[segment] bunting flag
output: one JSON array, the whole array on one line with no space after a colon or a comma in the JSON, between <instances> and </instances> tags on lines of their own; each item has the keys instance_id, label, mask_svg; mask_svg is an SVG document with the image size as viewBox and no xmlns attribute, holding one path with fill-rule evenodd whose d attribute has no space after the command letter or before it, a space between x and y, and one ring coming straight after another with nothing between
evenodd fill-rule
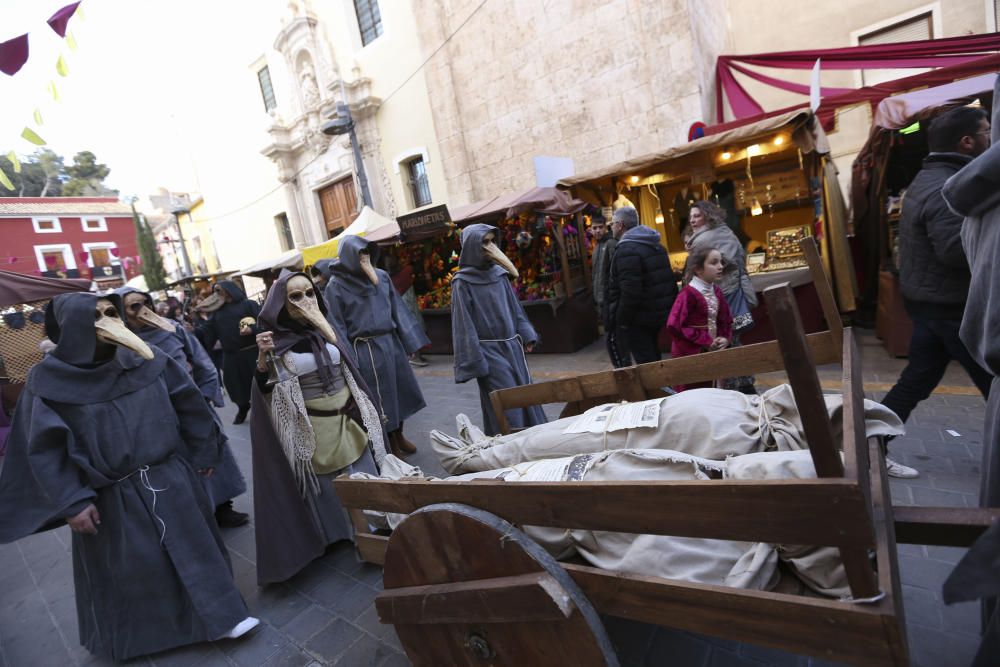
<instances>
[{"instance_id":1,"label":"bunting flag","mask_svg":"<svg viewBox=\"0 0 1000 667\"><path fill-rule=\"evenodd\" d=\"M67 32L65 39L67 45L70 50L75 52L78 48L78 45L74 36L72 32Z\"/></svg>"},{"instance_id":2,"label":"bunting flag","mask_svg":"<svg viewBox=\"0 0 1000 667\"><path fill-rule=\"evenodd\" d=\"M24 139L37 146L44 146L47 142L43 139L35 132L29 127L25 127L21 135Z\"/></svg>"},{"instance_id":3,"label":"bunting flag","mask_svg":"<svg viewBox=\"0 0 1000 667\"><path fill-rule=\"evenodd\" d=\"M65 37L69 21L77 10L81 2L75 2L61 8L52 15L47 21L48 25L61 37Z\"/></svg>"},{"instance_id":4,"label":"bunting flag","mask_svg":"<svg viewBox=\"0 0 1000 667\"><path fill-rule=\"evenodd\" d=\"M12 150L6 155L12 164L13 169L15 173L21 173L21 165L19 159L14 150Z\"/></svg>"},{"instance_id":5,"label":"bunting flag","mask_svg":"<svg viewBox=\"0 0 1000 667\"><path fill-rule=\"evenodd\" d=\"M65 78L68 74L68 68L62 55L60 55L57 60L56 65L56 70L59 75Z\"/></svg>"},{"instance_id":6,"label":"bunting flag","mask_svg":"<svg viewBox=\"0 0 1000 667\"><path fill-rule=\"evenodd\" d=\"M26 33L22 35L1 43L0 44L0 71L10 76L12 76L20 70L27 60L29 55L28 34Z\"/></svg>"},{"instance_id":7,"label":"bunting flag","mask_svg":"<svg viewBox=\"0 0 1000 667\"><path fill-rule=\"evenodd\" d=\"M33 117L35 124L39 126L43 125L43 121L42 116L40 111L37 107L33 113Z\"/></svg>"},{"instance_id":8,"label":"bunting flag","mask_svg":"<svg viewBox=\"0 0 1000 667\"><path fill-rule=\"evenodd\" d=\"M50 80L47 88L49 93L53 100L57 102L60 101L58 90L56 86L55 81Z\"/></svg>"},{"instance_id":9,"label":"bunting flag","mask_svg":"<svg viewBox=\"0 0 1000 667\"><path fill-rule=\"evenodd\" d=\"M3 170L0 170L0 184L5 188L10 191L14 191L15 187L4 172Z\"/></svg>"}]
</instances>

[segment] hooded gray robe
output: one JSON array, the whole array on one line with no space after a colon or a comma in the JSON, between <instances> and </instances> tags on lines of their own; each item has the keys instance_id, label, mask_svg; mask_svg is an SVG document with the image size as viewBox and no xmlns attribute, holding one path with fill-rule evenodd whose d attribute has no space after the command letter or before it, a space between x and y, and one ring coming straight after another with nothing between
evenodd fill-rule
<instances>
[{"instance_id":1,"label":"hooded gray robe","mask_svg":"<svg viewBox=\"0 0 1000 667\"><path fill-rule=\"evenodd\" d=\"M217 462L223 440L204 400L185 369L156 348L149 362L122 347L111 360L95 364L95 294L76 293L56 296L47 316L47 327L58 347L30 372L25 390L18 403L0 480L0 543L7 543L60 524L94 503L102 521L96 535L72 534L75 591L81 643L93 653L120 660L223 636L249 614L233 580L227 553L197 471Z\"/></svg>"},{"instance_id":2,"label":"hooded gray robe","mask_svg":"<svg viewBox=\"0 0 1000 667\"><path fill-rule=\"evenodd\" d=\"M331 277L324 294L331 322L338 336L347 343L369 388L375 392L385 419L385 429L389 432L397 431L405 420L427 406L408 359L409 355L431 343L394 288L388 274L379 268L375 270L380 284L374 286L361 268L360 253L367 249L374 265L378 255L378 246L358 236L350 235L342 239L339 246L339 262L333 265Z\"/></svg>"},{"instance_id":3,"label":"hooded gray robe","mask_svg":"<svg viewBox=\"0 0 1000 667\"><path fill-rule=\"evenodd\" d=\"M256 326L245 336L240 333L239 322L246 317L257 318L260 308L257 303L249 299L236 283L227 280L217 282L218 286L230 295L231 301L222 305L219 309L215 311L202 329L205 341L205 349L211 349L217 341L221 343L223 354L223 382L231 400L239 406L249 405L257 354L255 335L260 331Z\"/></svg>"},{"instance_id":4,"label":"hooded gray robe","mask_svg":"<svg viewBox=\"0 0 1000 667\"><path fill-rule=\"evenodd\" d=\"M146 327L134 332L144 341L159 348L183 367L189 369L192 378L205 400L221 407L222 395L217 371L211 359L195 336L184 329L182 325L177 324L173 333L154 327ZM201 478L213 506L217 506L246 492L246 483L227 440L222 447L221 456L210 478ZM145 295L147 308L153 309L153 301L150 295L129 286L114 291L124 299L125 294L134 292ZM219 424L220 433L225 433L216 411L210 409L211 415Z\"/></svg>"},{"instance_id":5,"label":"hooded gray robe","mask_svg":"<svg viewBox=\"0 0 1000 667\"><path fill-rule=\"evenodd\" d=\"M987 404L984 432L980 503L984 507L1000 507L1000 384L997 377L1000 373L1000 101L1000 76L994 86L991 147L948 180L942 191L945 201L955 213L965 216L961 236L972 277L960 334L963 343L977 363L994 375ZM977 667L996 664L1000 657L1000 597L1000 529L995 525L981 536L944 584L945 601L952 602L992 596L984 607L984 620L991 614L979 653L973 664Z\"/></svg>"},{"instance_id":6,"label":"hooded gray robe","mask_svg":"<svg viewBox=\"0 0 1000 667\"><path fill-rule=\"evenodd\" d=\"M538 343L539 336L529 321L511 286L505 270L491 261L483 252L483 239L490 231L499 239L498 228L483 224L473 224L462 230L460 268L453 278L451 306L455 381L460 384L474 378L479 383L485 433L489 435L499 434L500 428L489 397L491 391L530 384L532 380L527 366L524 345ZM524 428L548 422L540 406L505 411L510 428Z\"/></svg>"}]
</instances>

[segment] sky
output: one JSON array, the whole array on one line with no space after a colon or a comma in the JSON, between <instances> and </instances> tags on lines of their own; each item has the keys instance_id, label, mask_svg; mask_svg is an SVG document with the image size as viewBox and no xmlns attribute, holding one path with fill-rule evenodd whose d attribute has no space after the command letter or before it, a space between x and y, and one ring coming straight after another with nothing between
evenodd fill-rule
<instances>
[{"instance_id":1,"label":"sky","mask_svg":"<svg viewBox=\"0 0 1000 667\"><path fill-rule=\"evenodd\" d=\"M28 155L37 148L19 136L28 124L68 163L77 151L90 150L112 170L105 183L125 194L146 196L162 186L174 191L201 191L204 155L220 159L249 149L254 156L264 141L262 107L252 83L249 65L270 47L280 27L278 19L285 3L265 0L83 0L83 17L74 17L68 26L79 46L75 52L45 23L48 17L70 0L0 0L0 42L29 32L29 60L12 78L0 72L0 151ZM62 53L69 69L66 78L57 75L55 63ZM48 81L55 81L61 100L55 103L47 92ZM243 109L253 122L231 122L232 116ZM42 113L43 126L35 126L32 119L36 107Z\"/></svg>"}]
</instances>

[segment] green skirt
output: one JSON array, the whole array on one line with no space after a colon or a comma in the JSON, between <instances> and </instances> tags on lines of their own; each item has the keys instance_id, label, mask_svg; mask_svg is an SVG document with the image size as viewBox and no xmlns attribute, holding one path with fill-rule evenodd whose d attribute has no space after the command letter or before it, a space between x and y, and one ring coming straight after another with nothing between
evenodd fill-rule
<instances>
[{"instance_id":1,"label":"green skirt","mask_svg":"<svg viewBox=\"0 0 1000 667\"><path fill-rule=\"evenodd\" d=\"M366 448L369 439L364 429L346 414L328 416L308 415L316 437L316 448L312 460L313 468L317 474L329 474L342 469L358 460ZM309 414L314 411L327 413L341 410L349 401L351 396L349 388L345 387L335 394L306 400L305 405Z\"/></svg>"}]
</instances>

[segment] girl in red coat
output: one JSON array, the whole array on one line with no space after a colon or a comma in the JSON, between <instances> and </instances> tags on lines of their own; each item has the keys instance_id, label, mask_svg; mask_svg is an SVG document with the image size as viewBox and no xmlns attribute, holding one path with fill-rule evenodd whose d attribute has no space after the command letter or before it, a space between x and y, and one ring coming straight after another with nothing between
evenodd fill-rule
<instances>
[{"instance_id":1,"label":"girl in red coat","mask_svg":"<svg viewBox=\"0 0 1000 667\"><path fill-rule=\"evenodd\" d=\"M724 263L721 254L716 248L696 248L689 253L684 276L690 281L680 292L672 308L666 327L673 338L671 350L672 358L692 355L707 351L721 350L729 345L732 335L732 316L728 305L719 287L714 284L723 276ZM711 387L710 382L696 385L678 385L673 388L677 391L702 387Z\"/></svg>"}]
</instances>

